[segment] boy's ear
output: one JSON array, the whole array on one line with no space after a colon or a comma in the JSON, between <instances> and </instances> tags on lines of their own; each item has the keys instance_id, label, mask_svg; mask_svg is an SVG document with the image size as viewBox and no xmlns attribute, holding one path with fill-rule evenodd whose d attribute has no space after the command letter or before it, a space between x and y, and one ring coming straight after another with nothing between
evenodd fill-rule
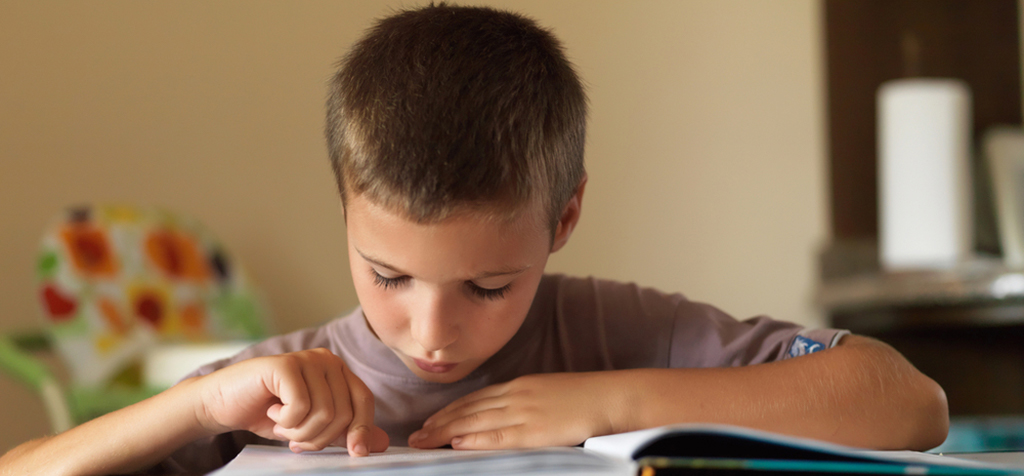
<instances>
[{"instance_id":1,"label":"boy's ear","mask_svg":"<svg viewBox=\"0 0 1024 476\"><path fill-rule=\"evenodd\" d=\"M585 172L576 190L576 191L563 210L556 227L552 244L551 253L555 252L562 248L567 242L579 220L581 211L582 201L588 177Z\"/></svg>"}]
</instances>

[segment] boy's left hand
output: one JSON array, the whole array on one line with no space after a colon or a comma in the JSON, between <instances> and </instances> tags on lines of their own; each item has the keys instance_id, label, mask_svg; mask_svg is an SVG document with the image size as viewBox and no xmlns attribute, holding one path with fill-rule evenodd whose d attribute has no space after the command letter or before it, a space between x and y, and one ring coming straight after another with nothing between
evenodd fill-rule
<instances>
[{"instance_id":1,"label":"boy's left hand","mask_svg":"<svg viewBox=\"0 0 1024 476\"><path fill-rule=\"evenodd\" d=\"M610 416L628 414L627 392L630 387L623 378L624 371L611 372L561 373L527 375L502 384L493 385L467 395L453 402L426 420L422 429L409 436L409 446L420 448L434 448L449 444L456 449L491 449L554 446L571 446L579 444L589 437L613 433L617 426Z\"/></svg>"}]
</instances>

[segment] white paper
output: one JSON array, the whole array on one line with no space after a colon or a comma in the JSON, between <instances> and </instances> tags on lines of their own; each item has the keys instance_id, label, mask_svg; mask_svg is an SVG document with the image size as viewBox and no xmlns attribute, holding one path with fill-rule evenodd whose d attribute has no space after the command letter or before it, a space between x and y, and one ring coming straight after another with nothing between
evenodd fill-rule
<instances>
[{"instance_id":1,"label":"white paper","mask_svg":"<svg viewBox=\"0 0 1024 476\"><path fill-rule=\"evenodd\" d=\"M345 448L329 448L322 451L295 454L285 447L248 445L232 462L212 474L218 476L255 476L285 474L325 474L329 473L391 475L445 475L456 474L501 475L521 474L528 475L578 474L599 475L631 475L632 464L624 460L616 460L578 448L544 448L532 450L475 451L444 449L425 450L403 447L390 447L387 451L364 457L350 457Z\"/></svg>"},{"instance_id":2,"label":"white paper","mask_svg":"<svg viewBox=\"0 0 1024 476\"><path fill-rule=\"evenodd\" d=\"M1011 269L1024 269L1024 131L1019 127L1001 127L992 129L986 133L983 146L991 177L995 199L999 237L1005 263Z\"/></svg>"},{"instance_id":3,"label":"white paper","mask_svg":"<svg viewBox=\"0 0 1024 476\"><path fill-rule=\"evenodd\" d=\"M286 474L306 474L439 475L464 474L485 475L594 475L623 476L636 474L636 463L631 461L633 452L658 438L675 433L707 436L714 434L735 438L803 449L831 455L873 459L881 463L900 463L909 465L907 470L927 472L927 466L938 465L995 470L1000 466L946 456L909 451L868 451L819 441L724 425L676 425L588 439L583 448L552 447L535 449L484 451L442 449L424 450L402 447L391 447L385 452L357 458L349 456L345 448L329 448L322 451L296 454L284 447L249 445L228 465L213 474L217 476L256 476Z\"/></svg>"}]
</instances>

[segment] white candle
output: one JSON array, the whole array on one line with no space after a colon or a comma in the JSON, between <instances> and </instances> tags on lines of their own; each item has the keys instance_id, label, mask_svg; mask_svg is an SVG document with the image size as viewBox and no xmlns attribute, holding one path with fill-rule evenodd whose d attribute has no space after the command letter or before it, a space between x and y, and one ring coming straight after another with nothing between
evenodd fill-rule
<instances>
[{"instance_id":1,"label":"white candle","mask_svg":"<svg viewBox=\"0 0 1024 476\"><path fill-rule=\"evenodd\" d=\"M971 100L968 86L960 80L915 78L885 82L878 91L878 172L880 256L883 268L890 271L951 268L971 255L973 247L973 229L970 175Z\"/></svg>"}]
</instances>

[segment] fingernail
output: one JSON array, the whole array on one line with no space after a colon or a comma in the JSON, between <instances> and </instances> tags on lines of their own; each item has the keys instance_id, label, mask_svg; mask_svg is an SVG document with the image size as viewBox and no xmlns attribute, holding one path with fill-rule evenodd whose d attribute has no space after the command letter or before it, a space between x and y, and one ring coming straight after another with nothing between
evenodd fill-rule
<instances>
[{"instance_id":1,"label":"fingernail","mask_svg":"<svg viewBox=\"0 0 1024 476\"><path fill-rule=\"evenodd\" d=\"M458 445L462 442L462 438L460 437L456 437L451 440L451 443L453 446Z\"/></svg>"},{"instance_id":2,"label":"fingernail","mask_svg":"<svg viewBox=\"0 0 1024 476\"><path fill-rule=\"evenodd\" d=\"M429 418L423 423L423 427L426 428L433 426L434 422L435 421L431 418Z\"/></svg>"},{"instance_id":3,"label":"fingernail","mask_svg":"<svg viewBox=\"0 0 1024 476\"><path fill-rule=\"evenodd\" d=\"M354 448L354 452L358 455L368 455L369 453L365 445L361 443L358 443Z\"/></svg>"},{"instance_id":4,"label":"fingernail","mask_svg":"<svg viewBox=\"0 0 1024 476\"><path fill-rule=\"evenodd\" d=\"M427 437L427 433L422 431L417 431L411 435L411 441L416 442L424 439Z\"/></svg>"}]
</instances>

